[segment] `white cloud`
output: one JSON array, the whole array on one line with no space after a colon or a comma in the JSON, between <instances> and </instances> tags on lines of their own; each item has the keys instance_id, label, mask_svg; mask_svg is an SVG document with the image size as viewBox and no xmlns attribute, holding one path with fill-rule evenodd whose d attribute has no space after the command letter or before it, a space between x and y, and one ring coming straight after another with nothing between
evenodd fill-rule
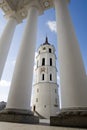
<instances>
[{"instance_id":1,"label":"white cloud","mask_svg":"<svg viewBox=\"0 0 87 130\"><path fill-rule=\"evenodd\" d=\"M48 25L49 29L53 32L57 32L56 23L56 21L48 21L46 24Z\"/></svg>"},{"instance_id":2,"label":"white cloud","mask_svg":"<svg viewBox=\"0 0 87 130\"><path fill-rule=\"evenodd\" d=\"M60 84L60 78L58 74L57 77L57 83Z\"/></svg>"},{"instance_id":3,"label":"white cloud","mask_svg":"<svg viewBox=\"0 0 87 130\"><path fill-rule=\"evenodd\" d=\"M35 56L34 63L34 72L36 68L36 57L38 54L39 53L35 52Z\"/></svg>"},{"instance_id":4,"label":"white cloud","mask_svg":"<svg viewBox=\"0 0 87 130\"><path fill-rule=\"evenodd\" d=\"M9 91L11 82L6 80L1 80L0 83L0 101L7 101Z\"/></svg>"},{"instance_id":5,"label":"white cloud","mask_svg":"<svg viewBox=\"0 0 87 130\"><path fill-rule=\"evenodd\" d=\"M9 87L11 83L10 81L2 80L0 82L0 87Z\"/></svg>"},{"instance_id":6,"label":"white cloud","mask_svg":"<svg viewBox=\"0 0 87 130\"><path fill-rule=\"evenodd\" d=\"M60 78L58 74L57 76L57 80L60 80Z\"/></svg>"},{"instance_id":7,"label":"white cloud","mask_svg":"<svg viewBox=\"0 0 87 130\"><path fill-rule=\"evenodd\" d=\"M35 72L36 66L36 65L35 63L33 71Z\"/></svg>"},{"instance_id":8,"label":"white cloud","mask_svg":"<svg viewBox=\"0 0 87 130\"><path fill-rule=\"evenodd\" d=\"M38 54L39 53L35 52L35 65L36 63L36 58Z\"/></svg>"}]
</instances>

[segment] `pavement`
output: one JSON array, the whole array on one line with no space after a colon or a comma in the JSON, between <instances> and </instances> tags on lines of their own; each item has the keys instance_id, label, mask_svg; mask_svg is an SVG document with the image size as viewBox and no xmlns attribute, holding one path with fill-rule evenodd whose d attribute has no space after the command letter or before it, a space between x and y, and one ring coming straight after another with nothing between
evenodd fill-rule
<instances>
[{"instance_id":1,"label":"pavement","mask_svg":"<svg viewBox=\"0 0 87 130\"><path fill-rule=\"evenodd\" d=\"M51 126L47 125L49 126L42 124L44 125L36 125L26 124L12 123L4 122L0 122L0 130L87 130L87 129L71 128L65 127L55 127Z\"/></svg>"}]
</instances>

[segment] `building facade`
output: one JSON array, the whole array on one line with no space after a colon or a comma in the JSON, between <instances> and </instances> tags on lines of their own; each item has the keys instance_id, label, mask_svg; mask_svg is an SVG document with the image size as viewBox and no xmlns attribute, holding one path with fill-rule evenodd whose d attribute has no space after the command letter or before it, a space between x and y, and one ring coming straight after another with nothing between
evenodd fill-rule
<instances>
[{"instance_id":1,"label":"building facade","mask_svg":"<svg viewBox=\"0 0 87 130\"><path fill-rule=\"evenodd\" d=\"M40 115L45 118L49 118L51 116L55 116L58 111L58 91L57 76L56 59L55 50L54 46L49 43L48 44L48 39L46 36L46 40L45 43L44 43L40 46L38 50L38 54L36 58L36 62L35 77L34 87L33 102L33 110Z\"/></svg>"}]
</instances>

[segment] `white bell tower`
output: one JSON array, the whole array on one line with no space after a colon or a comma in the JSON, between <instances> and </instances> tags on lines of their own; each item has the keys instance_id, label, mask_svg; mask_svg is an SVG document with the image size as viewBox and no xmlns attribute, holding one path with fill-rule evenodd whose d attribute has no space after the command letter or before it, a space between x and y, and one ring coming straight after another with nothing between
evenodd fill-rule
<instances>
[{"instance_id":1,"label":"white bell tower","mask_svg":"<svg viewBox=\"0 0 87 130\"><path fill-rule=\"evenodd\" d=\"M36 58L37 66L35 72L35 79L34 86L33 103L33 110L40 115L45 118L50 118L50 116L55 116L58 111L58 105L59 107L58 99L59 101L58 96L58 91L57 76L56 59L55 50L54 46L49 43L48 44L48 39L46 36L46 40L45 43L44 43L40 46L38 50L38 54Z\"/></svg>"}]
</instances>

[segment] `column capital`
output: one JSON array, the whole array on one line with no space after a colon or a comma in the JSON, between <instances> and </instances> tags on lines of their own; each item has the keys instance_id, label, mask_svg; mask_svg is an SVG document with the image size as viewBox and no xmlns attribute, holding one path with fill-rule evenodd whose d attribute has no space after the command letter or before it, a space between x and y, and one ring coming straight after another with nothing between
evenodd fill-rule
<instances>
[{"instance_id":1,"label":"column capital","mask_svg":"<svg viewBox=\"0 0 87 130\"><path fill-rule=\"evenodd\" d=\"M14 17L18 20L16 21L20 22L27 17L28 11L28 9L32 6L34 6L38 8L40 13L39 15L40 15L46 10L50 8L54 7L53 2L52 0L20 0L22 1L16 0L0 0L0 7L3 11L6 17L8 17L14 14L15 14Z\"/></svg>"},{"instance_id":2,"label":"column capital","mask_svg":"<svg viewBox=\"0 0 87 130\"><path fill-rule=\"evenodd\" d=\"M7 19L12 18L13 18L18 22L16 23L21 23L23 19L22 19L18 13L14 11L12 11L11 14L7 14L3 16Z\"/></svg>"},{"instance_id":3,"label":"column capital","mask_svg":"<svg viewBox=\"0 0 87 130\"><path fill-rule=\"evenodd\" d=\"M29 110L30 108L31 92L32 86L33 70L35 51L35 46L37 30L37 25L39 12L36 8L32 7L32 9L31 7L28 13L26 25L24 31L22 40L18 55L14 71L12 80L10 92L8 97L7 108L12 108L10 109L16 108L14 109ZM19 98L19 94L20 92L20 96ZM21 82L18 81L22 80L21 81ZM29 62L30 61L32 62Z\"/></svg>"}]
</instances>

